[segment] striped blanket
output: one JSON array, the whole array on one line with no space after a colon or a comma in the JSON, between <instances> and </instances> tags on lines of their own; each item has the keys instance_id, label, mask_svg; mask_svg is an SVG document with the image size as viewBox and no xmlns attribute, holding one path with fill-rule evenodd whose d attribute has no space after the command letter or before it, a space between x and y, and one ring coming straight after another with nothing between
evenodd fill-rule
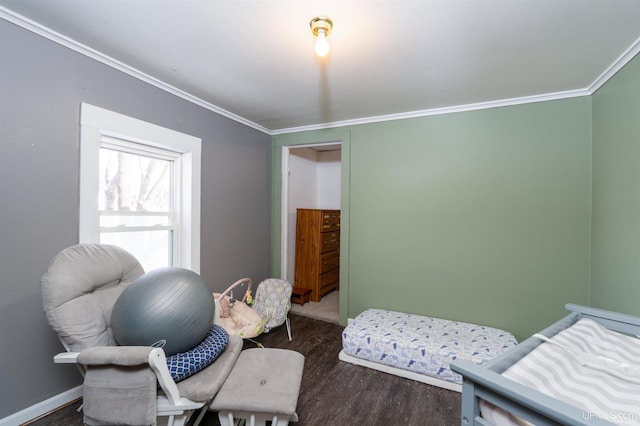
<instances>
[{"instance_id":1,"label":"striped blanket","mask_svg":"<svg viewBox=\"0 0 640 426\"><path fill-rule=\"evenodd\" d=\"M640 425L640 339L611 331L591 319L581 319L573 325L549 339L540 335L535 335L546 341L504 372L503 376L582 409L584 419L599 419L622 425Z\"/></svg>"}]
</instances>

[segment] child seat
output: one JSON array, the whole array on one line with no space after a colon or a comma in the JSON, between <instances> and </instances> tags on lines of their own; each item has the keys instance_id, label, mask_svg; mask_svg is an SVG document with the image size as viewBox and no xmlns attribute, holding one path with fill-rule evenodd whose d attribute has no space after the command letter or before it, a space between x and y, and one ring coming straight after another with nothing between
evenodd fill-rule
<instances>
[{"instance_id":1,"label":"child seat","mask_svg":"<svg viewBox=\"0 0 640 426\"><path fill-rule=\"evenodd\" d=\"M259 335L263 332L266 319L252 307L253 303L251 296L251 290L252 280L249 278L243 278L238 280L229 287L222 293L213 293L216 307L214 323L220 325L231 335L237 335L245 339L251 339ZM245 284L248 286L241 300L234 299L233 290L240 287Z\"/></svg>"},{"instance_id":2,"label":"child seat","mask_svg":"<svg viewBox=\"0 0 640 426\"><path fill-rule=\"evenodd\" d=\"M254 308L265 321L264 332L269 332L270 329L286 323L289 341L292 341L290 321L288 315L291 305L292 286L287 280L271 278L263 281L257 286Z\"/></svg>"}]
</instances>

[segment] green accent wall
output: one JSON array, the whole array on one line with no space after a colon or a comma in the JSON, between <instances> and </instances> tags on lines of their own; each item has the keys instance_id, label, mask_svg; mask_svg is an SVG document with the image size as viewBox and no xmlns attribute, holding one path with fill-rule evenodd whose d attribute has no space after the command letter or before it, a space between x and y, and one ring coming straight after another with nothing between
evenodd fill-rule
<instances>
[{"instance_id":1,"label":"green accent wall","mask_svg":"<svg viewBox=\"0 0 640 426\"><path fill-rule=\"evenodd\" d=\"M592 270L591 297L593 306L640 316L640 57L636 57L593 95L593 151Z\"/></svg>"},{"instance_id":2,"label":"green accent wall","mask_svg":"<svg viewBox=\"0 0 640 426\"><path fill-rule=\"evenodd\" d=\"M342 216L349 224L342 231L341 272L341 322L371 307L383 308L499 327L511 331L521 340L565 315L564 305L569 302L589 304L591 172L591 97L570 99L361 125L323 131L302 132L273 136L273 265L276 276L280 261L279 236L282 146L333 140L348 140L347 155L343 155Z\"/></svg>"}]
</instances>

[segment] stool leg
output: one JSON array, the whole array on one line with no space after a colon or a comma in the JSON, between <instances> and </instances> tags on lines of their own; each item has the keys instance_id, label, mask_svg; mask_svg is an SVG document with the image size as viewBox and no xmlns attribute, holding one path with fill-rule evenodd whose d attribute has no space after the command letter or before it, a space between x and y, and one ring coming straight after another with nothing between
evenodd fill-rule
<instances>
[{"instance_id":1,"label":"stool leg","mask_svg":"<svg viewBox=\"0 0 640 426\"><path fill-rule=\"evenodd\" d=\"M292 340L292 336L291 331L290 320L288 316L285 319L286 324L287 328L288 336L290 343Z\"/></svg>"},{"instance_id":2,"label":"stool leg","mask_svg":"<svg viewBox=\"0 0 640 426\"><path fill-rule=\"evenodd\" d=\"M288 418L285 416L281 418L276 416L274 418L273 417L272 426L288 426L289 424L289 418Z\"/></svg>"},{"instance_id":3,"label":"stool leg","mask_svg":"<svg viewBox=\"0 0 640 426\"><path fill-rule=\"evenodd\" d=\"M234 423L234 419L233 412L229 411L225 413L219 412L218 418L222 426L232 426L236 423Z\"/></svg>"}]
</instances>

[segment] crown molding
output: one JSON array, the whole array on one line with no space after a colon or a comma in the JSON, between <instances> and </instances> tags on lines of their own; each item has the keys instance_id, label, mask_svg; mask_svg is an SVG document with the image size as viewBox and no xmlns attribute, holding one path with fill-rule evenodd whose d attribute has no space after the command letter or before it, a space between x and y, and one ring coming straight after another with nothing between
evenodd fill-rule
<instances>
[{"instance_id":1,"label":"crown molding","mask_svg":"<svg viewBox=\"0 0 640 426\"><path fill-rule=\"evenodd\" d=\"M613 63L589 86L588 89L591 95L601 87L623 67L633 59L640 51L640 38L639 38Z\"/></svg>"},{"instance_id":2,"label":"crown molding","mask_svg":"<svg viewBox=\"0 0 640 426\"><path fill-rule=\"evenodd\" d=\"M479 110L548 101L587 96L591 94L587 89L574 90L522 97L447 107L438 108L400 113L368 117L322 124L283 129L272 131L273 135L315 130L375 123L389 121L430 116Z\"/></svg>"},{"instance_id":3,"label":"crown molding","mask_svg":"<svg viewBox=\"0 0 640 426\"><path fill-rule=\"evenodd\" d=\"M635 41L625 52L586 88L573 90L462 105L414 111L409 112L368 117L273 130L267 128L221 108L168 84L72 39L56 32L38 23L0 6L0 17L30 31L127 74L211 111L272 136L283 134L313 130L317 130L382 122L478 110L571 98L591 95L601 87L640 52L640 38Z\"/></svg>"},{"instance_id":4,"label":"crown molding","mask_svg":"<svg viewBox=\"0 0 640 426\"><path fill-rule=\"evenodd\" d=\"M350 126L396 120L470 111L548 101L565 99L592 95L640 52L640 37L620 55L609 67L586 88L531 96L484 102L448 107L377 116L313 125L282 129L272 131L272 135L276 135L313 130L319 130L338 127Z\"/></svg>"},{"instance_id":5,"label":"crown molding","mask_svg":"<svg viewBox=\"0 0 640 426\"><path fill-rule=\"evenodd\" d=\"M4 19L12 23L59 44L111 67L165 91L204 108L240 123L270 135L272 134L270 130L262 126L201 99L153 77L141 71L74 40L10 10L0 6L0 18Z\"/></svg>"}]
</instances>

